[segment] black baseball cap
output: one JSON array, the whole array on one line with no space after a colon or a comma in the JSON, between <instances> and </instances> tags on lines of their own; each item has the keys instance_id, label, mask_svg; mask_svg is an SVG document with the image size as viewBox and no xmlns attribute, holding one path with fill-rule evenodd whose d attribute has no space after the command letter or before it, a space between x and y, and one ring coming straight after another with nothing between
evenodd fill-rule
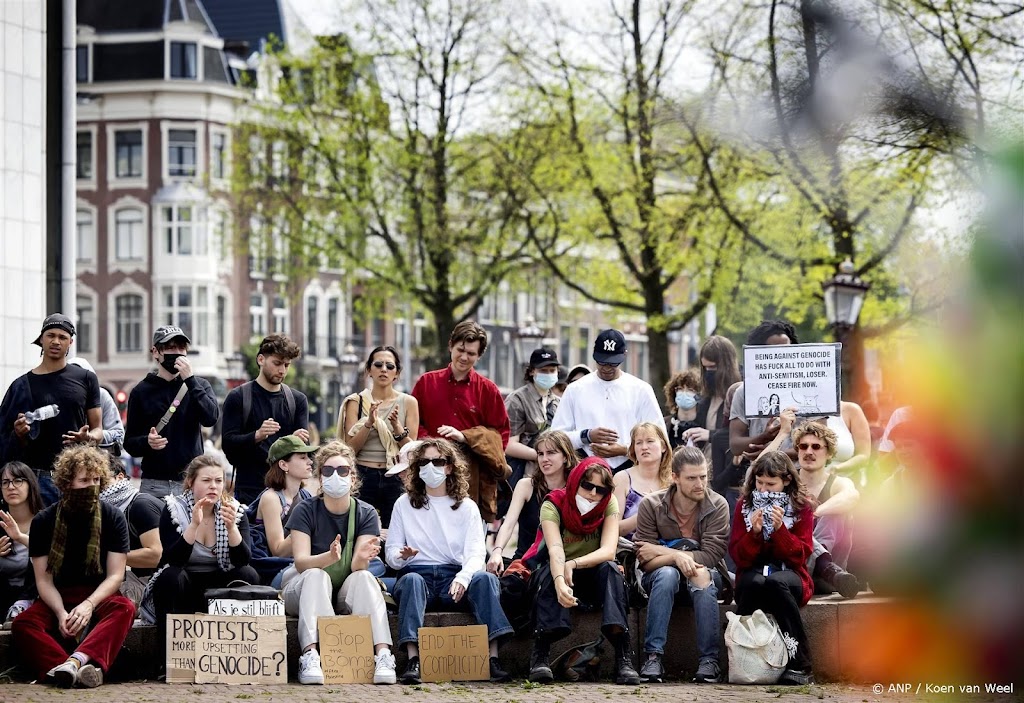
<instances>
[{"instance_id":1,"label":"black baseball cap","mask_svg":"<svg viewBox=\"0 0 1024 703\"><path fill-rule=\"evenodd\" d=\"M176 338L180 338L184 339L185 343L190 345L191 341L180 327L171 325L165 325L156 329L153 336L153 345L164 344Z\"/></svg>"},{"instance_id":2,"label":"black baseball cap","mask_svg":"<svg viewBox=\"0 0 1024 703\"><path fill-rule=\"evenodd\" d=\"M593 357L596 362L600 364L620 364L625 360L626 346L626 341L622 333L614 329L608 329L601 332L597 337L594 344Z\"/></svg>"},{"instance_id":3,"label":"black baseball cap","mask_svg":"<svg viewBox=\"0 0 1024 703\"><path fill-rule=\"evenodd\" d=\"M76 332L75 327L71 320L66 315L59 313L55 313L46 317L44 321L39 334L33 343L41 347L42 343L41 339L43 333L49 329L58 328L66 332L74 338Z\"/></svg>"},{"instance_id":4,"label":"black baseball cap","mask_svg":"<svg viewBox=\"0 0 1024 703\"><path fill-rule=\"evenodd\" d=\"M532 352L530 359L530 367L534 369L553 365L557 366L559 364L556 354L553 350L546 348L538 348Z\"/></svg>"}]
</instances>

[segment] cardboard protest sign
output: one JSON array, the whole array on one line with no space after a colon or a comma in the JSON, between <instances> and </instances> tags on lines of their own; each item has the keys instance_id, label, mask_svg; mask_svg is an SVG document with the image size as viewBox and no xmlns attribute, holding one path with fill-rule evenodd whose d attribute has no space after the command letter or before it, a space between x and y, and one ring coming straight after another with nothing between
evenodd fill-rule
<instances>
[{"instance_id":1,"label":"cardboard protest sign","mask_svg":"<svg viewBox=\"0 0 1024 703\"><path fill-rule=\"evenodd\" d=\"M365 616L318 617L319 648L325 684L373 683L374 667L374 647L370 619Z\"/></svg>"},{"instance_id":2,"label":"cardboard protest sign","mask_svg":"<svg viewBox=\"0 0 1024 703\"><path fill-rule=\"evenodd\" d=\"M285 616L284 603L278 599L264 599L246 600L211 598L208 602L208 613L212 615L251 616Z\"/></svg>"},{"instance_id":3,"label":"cardboard protest sign","mask_svg":"<svg viewBox=\"0 0 1024 703\"><path fill-rule=\"evenodd\" d=\"M789 407L795 407L798 416L840 415L841 383L841 343L829 343L743 347L745 408L744 412L747 417L772 417Z\"/></svg>"},{"instance_id":4,"label":"cardboard protest sign","mask_svg":"<svg viewBox=\"0 0 1024 703\"><path fill-rule=\"evenodd\" d=\"M430 628L420 627L418 634L422 682L465 681L488 680L490 675L489 662L489 648L487 627L483 625Z\"/></svg>"},{"instance_id":5,"label":"cardboard protest sign","mask_svg":"<svg viewBox=\"0 0 1024 703\"><path fill-rule=\"evenodd\" d=\"M284 617L260 617L169 614L167 622L167 644L166 681L173 683L287 684L287 657L286 626Z\"/></svg>"}]
</instances>

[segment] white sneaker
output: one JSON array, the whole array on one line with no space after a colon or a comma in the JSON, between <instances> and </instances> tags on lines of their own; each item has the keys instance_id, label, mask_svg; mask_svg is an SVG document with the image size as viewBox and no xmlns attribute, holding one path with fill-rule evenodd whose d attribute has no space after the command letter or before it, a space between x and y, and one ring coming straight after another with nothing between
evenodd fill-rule
<instances>
[{"instance_id":1,"label":"white sneaker","mask_svg":"<svg viewBox=\"0 0 1024 703\"><path fill-rule=\"evenodd\" d=\"M298 679L301 684L324 684L324 679L319 652L315 649L311 648L301 655L299 661L299 668Z\"/></svg>"},{"instance_id":2,"label":"white sneaker","mask_svg":"<svg viewBox=\"0 0 1024 703\"><path fill-rule=\"evenodd\" d=\"M396 673L396 664L395 659L392 653L388 648L375 655L375 667L373 684L395 684L397 680Z\"/></svg>"}]
</instances>

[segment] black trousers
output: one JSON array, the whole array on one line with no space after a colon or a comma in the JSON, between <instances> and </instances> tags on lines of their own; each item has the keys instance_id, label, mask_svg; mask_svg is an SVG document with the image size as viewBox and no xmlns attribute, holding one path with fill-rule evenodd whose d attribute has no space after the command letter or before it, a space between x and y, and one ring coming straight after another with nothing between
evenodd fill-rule
<instances>
[{"instance_id":1,"label":"black trousers","mask_svg":"<svg viewBox=\"0 0 1024 703\"><path fill-rule=\"evenodd\" d=\"M385 476L386 470L357 465L360 481L359 498L377 509L380 514L382 528L389 528L395 502L405 492L400 476Z\"/></svg>"},{"instance_id":2,"label":"black trousers","mask_svg":"<svg viewBox=\"0 0 1024 703\"><path fill-rule=\"evenodd\" d=\"M166 660L166 627L168 614L183 614L204 613L208 611L208 605L205 595L207 589L224 587L232 581L242 580L252 584L261 584L260 577L252 566L247 565L228 571L192 572L180 567L168 566L160 573L153 587L154 608L156 612L157 639L160 655L159 661L162 668Z\"/></svg>"},{"instance_id":3,"label":"black trousers","mask_svg":"<svg viewBox=\"0 0 1024 703\"><path fill-rule=\"evenodd\" d=\"M607 561L595 567L575 570L573 576L573 594L579 600L582 607L595 609L599 606L603 611L602 631L610 640L614 640L617 632L628 633L628 622L627 618L628 604L624 577L614 561ZM564 608L558 601L555 585L548 564L544 564L531 576L536 579L535 622L536 633L551 642L559 640L569 634L572 628L571 609Z\"/></svg>"},{"instance_id":4,"label":"black trousers","mask_svg":"<svg viewBox=\"0 0 1024 703\"><path fill-rule=\"evenodd\" d=\"M773 571L767 578L754 568L744 572L737 581L736 588L737 615L748 615L759 609L774 616L781 630L795 639L798 644L796 655L790 659L789 668L805 671L812 667L807 636L801 619L799 602L803 594L803 587L799 576L794 571L788 570Z\"/></svg>"}]
</instances>

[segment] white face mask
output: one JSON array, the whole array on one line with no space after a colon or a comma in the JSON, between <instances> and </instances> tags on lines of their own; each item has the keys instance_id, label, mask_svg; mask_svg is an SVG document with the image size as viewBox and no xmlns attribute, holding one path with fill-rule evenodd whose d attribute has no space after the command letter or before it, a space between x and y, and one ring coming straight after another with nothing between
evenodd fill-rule
<instances>
[{"instance_id":1,"label":"white face mask","mask_svg":"<svg viewBox=\"0 0 1024 703\"><path fill-rule=\"evenodd\" d=\"M600 501L591 501L577 494L575 498L576 505L581 515L585 515L595 508Z\"/></svg>"},{"instance_id":2,"label":"white face mask","mask_svg":"<svg viewBox=\"0 0 1024 703\"><path fill-rule=\"evenodd\" d=\"M438 488L446 481L445 464L430 463L424 466L419 469L419 476L428 488Z\"/></svg>"},{"instance_id":3,"label":"white face mask","mask_svg":"<svg viewBox=\"0 0 1024 703\"><path fill-rule=\"evenodd\" d=\"M677 391L675 395L675 403L677 407L686 410L691 409L697 405L696 395L692 392L688 391Z\"/></svg>"},{"instance_id":4,"label":"white face mask","mask_svg":"<svg viewBox=\"0 0 1024 703\"><path fill-rule=\"evenodd\" d=\"M534 381L537 386L545 390L551 389L557 382L557 373L540 373L538 372L534 374Z\"/></svg>"},{"instance_id":5,"label":"white face mask","mask_svg":"<svg viewBox=\"0 0 1024 703\"><path fill-rule=\"evenodd\" d=\"M351 486L351 476L342 477L336 472L331 475L322 479L322 486L324 494L333 498L341 498L349 494Z\"/></svg>"}]
</instances>

